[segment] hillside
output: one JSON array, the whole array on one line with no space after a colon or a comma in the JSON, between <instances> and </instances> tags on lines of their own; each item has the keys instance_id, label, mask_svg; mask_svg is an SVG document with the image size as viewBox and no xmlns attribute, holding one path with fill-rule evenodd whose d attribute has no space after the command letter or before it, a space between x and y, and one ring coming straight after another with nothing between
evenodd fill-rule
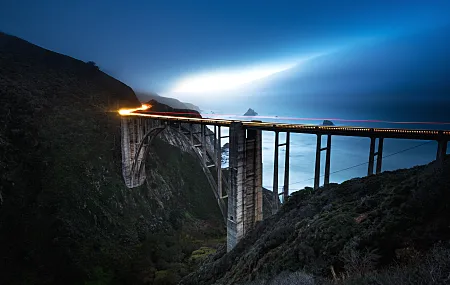
<instances>
[{"instance_id":1,"label":"hillside","mask_svg":"<svg viewBox=\"0 0 450 285\"><path fill-rule=\"evenodd\" d=\"M186 109L173 108L165 104L163 104L159 102L154 99L152 99L152 100L144 102L146 105L150 106L150 108L145 110L139 110L134 112L138 112L136 113L157 114L162 115L177 116L192 117L201 118L201 116L199 112L191 109Z\"/></svg>"},{"instance_id":2,"label":"hillside","mask_svg":"<svg viewBox=\"0 0 450 285\"><path fill-rule=\"evenodd\" d=\"M214 197L196 159L189 153L180 150L179 145L171 145L163 138L155 140L147 167L148 184L136 189L125 188L121 172L120 127L119 107L134 107L140 104L131 88L102 72L95 66L39 47L18 38L0 33L0 250L2 257L0 284L175 284L180 277L192 270L196 263L190 259L192 252L201 247L213 247L222 240L225 234L222 217Z\"/></svg>"},{"instance_id":3,"label":"hillside","mask_svg":"<svg viewBox=\"0 0 450 285\"><path fill-rule=\"evenodd\" d=\"M136 92L136 95L140 101L144 103L153 100L155 100L161 103L177 109L189 109L194 110L199 112L201 111L199 107L195 105L190 103L182 102L174 98L172 98L161 96L155 93L145 92Z\"/></svg>"},{"instance_id":4,"label":"hillside","mask_svg":"<svg viewBox=\"0 0 450 285\"><path fill-rule=\"evenodd\" d=\"M251 232L228 254L224 249L211 258L197 271L185 278L181 284L325 284L332 283L333 275L339 284L448 284L450 268L450 248L448 243L450 239L450 157L446 157L443 167L438 167L435 163L358 179L353 179L340 184L333 184L315 191L307 189L293 193L278 213L260 224Z\"/></svg>"}]
</instances>

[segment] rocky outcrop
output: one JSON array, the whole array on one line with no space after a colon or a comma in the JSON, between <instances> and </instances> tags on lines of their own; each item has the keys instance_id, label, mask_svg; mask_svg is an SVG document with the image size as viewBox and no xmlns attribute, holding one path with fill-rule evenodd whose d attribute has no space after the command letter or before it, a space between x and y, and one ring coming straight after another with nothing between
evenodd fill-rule
<instances>
[{"instance_id":1,"label":"rocky outcrop","mask_svg":"<svg viewBox=\"0 0 450 285\"><path fill-rule=\"evenodd\" d=\"M324 120L322 124L324 126L334 126L334 123L332 121L328 120Z\"/></svg>"},{"instance_id":2,"label":"rocky outcrop","mask_svg":"<svg viewBox=\"0 0 450 285\"><path fill-rule=\"evenodd\" d=\"M256 112L251 108L250 108L245 112L244 116L256 116L259 114Z\"/></svg>"}]
</instances>

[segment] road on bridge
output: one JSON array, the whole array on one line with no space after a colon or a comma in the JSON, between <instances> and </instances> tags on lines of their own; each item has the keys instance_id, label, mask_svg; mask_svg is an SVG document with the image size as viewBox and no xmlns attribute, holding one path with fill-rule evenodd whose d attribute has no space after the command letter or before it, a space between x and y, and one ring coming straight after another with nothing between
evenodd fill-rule
<instances>
[{"instance_id":1,"label":"road on bridge","mask_svg":"<svg viewBox=\"0 0 450 285\"><path fill-rule=\"evenodd\" d=\"M144 104L140 108L130 109L123 109L119 110L119 114L123 116L132 116L145 117L160 120L184 123L191 123L208 125L229 127L234 122L241 122L246 129L258 129L266 131L273 131L312 134L345 136L366 137L401 138L406 139L450 141L450 130L436 130L418 129L396 128L370 128L346 126L322 126L306 124L294 124L254 121L250 121L210 118L195 118L184 116L189 114L181 113L167 113L147 112L152 106Z\"/></svg>"}]
</instances>

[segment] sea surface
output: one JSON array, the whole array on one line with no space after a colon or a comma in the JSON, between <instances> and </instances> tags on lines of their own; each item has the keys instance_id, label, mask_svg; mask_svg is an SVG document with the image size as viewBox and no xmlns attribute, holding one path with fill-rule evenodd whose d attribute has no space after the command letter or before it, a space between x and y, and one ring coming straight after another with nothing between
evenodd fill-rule
<instances>
[{"instance_id":1,"label":"sea surface","mask_svg":"<svg viewBox=\"0 0 450 285\"><path fill-rule=\"evenodd\" d=\"M202 111L202 117L247 120L258 120L266 122L276 122L317 125L322 123L323 119L330 119L336 126L353 126L421 129L450 129L450 120L447 108L432 102L423 102L399 105L373 104L369 106L340 106L324 104L320 106L310 106L286 102L278 102L278 104L266 104L262 102L252 102L252 106L225 106ZM366 176L368 169L370 138L333 136L331 151L331 169L330 182L339 183L354 178ZM436 159L437 142L431 141L395 139L385 139L384 143L382 171L388 171L426 164ZM289 193L314 185L315 152L317 136L307 134L291 134L289 181ZM274 146L274 133L266 131L262 133L263 139L263 186L268 189L273 190ZM284 186L285 148L280 146L279 153L278 183L280 190ZM249 107L253 108L258 113L256 117L242 117ZM323 181L325 158L325 152L321 152L321 186ZM279 143L285 142L285 133L280 133ZM228 128L222 128L223 136L228 134ZM322 136L322 146L326 145L326 137ZM229 140L222 139L222 145ZM350 120L356 121L341 121L341 119Z\"/></svg>"}]
</instances>

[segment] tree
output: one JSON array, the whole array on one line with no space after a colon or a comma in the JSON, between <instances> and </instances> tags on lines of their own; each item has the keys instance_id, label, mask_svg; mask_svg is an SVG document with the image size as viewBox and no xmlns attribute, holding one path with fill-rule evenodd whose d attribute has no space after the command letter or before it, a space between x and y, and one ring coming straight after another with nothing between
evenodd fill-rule
<instances>
[{"instance_id":1,"label":"tree","mask_svg":"<svg viewBox=\"0 0 450 285\"><path fill-rule=\"evenodd\" d=\"M87 64L91 66L97 68L95 69L99 69L99 68L94 61L88 61Z\"/></svg>"}]
</instances>

